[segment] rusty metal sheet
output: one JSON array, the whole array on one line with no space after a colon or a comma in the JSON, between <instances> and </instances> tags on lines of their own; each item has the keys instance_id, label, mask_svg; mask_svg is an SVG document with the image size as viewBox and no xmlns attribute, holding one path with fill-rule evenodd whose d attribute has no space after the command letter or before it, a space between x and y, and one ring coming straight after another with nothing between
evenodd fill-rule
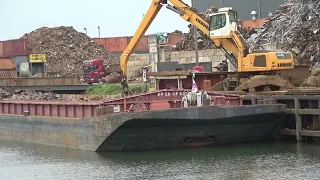
<instances>
[{"instance_id":1,"label":"rusty metal sheet","mask_svg":"<svg viewBox=\"0 0 320 180\"><path fill-rule=\"evenodd\" d=\"M10 70L15 69L15 66L13 60L10 58L0 58L0 69L3 70Z\"/></svg>"},{"instance_id":2,"label":"rusty metal sheet","mask_svg":"<svg viewBox=\"0 0 320 180\"><path fill-rule=\"evenodd\" d=\"M2 41L2 46L3 52L2 57L22 56L24 56L28 55L28 50L26 40L22 39L16 39L18 40L14 40Z\"/></svg>"}]
</instances>

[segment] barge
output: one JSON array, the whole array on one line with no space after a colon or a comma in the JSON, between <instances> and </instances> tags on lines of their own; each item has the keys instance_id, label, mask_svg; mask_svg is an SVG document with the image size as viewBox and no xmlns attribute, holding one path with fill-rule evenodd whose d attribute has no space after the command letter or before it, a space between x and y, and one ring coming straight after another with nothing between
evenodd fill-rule
<instances>
[{"instance_id":1,"label":"barge","mask_svg":"<svg viewBox=\"0 0 320 180\"><path fill-rule=\"evenodd\" d=\"M114 99L106 101L79 102L29 101L0 101L0 139L72 148L99 152L106 151L123 151L146 150L206 146L214 146L224 144L271 140L282 124L286 116L286 105L273 104L271 100L259 105L243 105L241 96L235 95L208 93L192 93L187 90L162 90L154 92L138 94L123 98Z\"/></svg>"}]
</instances>

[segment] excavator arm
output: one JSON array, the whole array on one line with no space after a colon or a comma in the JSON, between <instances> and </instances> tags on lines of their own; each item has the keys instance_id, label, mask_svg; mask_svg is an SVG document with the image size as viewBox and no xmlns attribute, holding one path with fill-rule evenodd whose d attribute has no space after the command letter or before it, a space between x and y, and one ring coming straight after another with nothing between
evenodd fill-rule
<instances>
[{"instance_id":1,"label":"excavator arm","mask_svg":"<svg viewBox=\"0 0 320 180\"><path fill-rule=\"evenodd\" d=\"M129 57L133 52L133 51L140 39L145 33L156 16L160 10L162 6L161 4L165 1L163 0L153 0L148 10L138 28L127 47L120 57L120 64L122 71L122 75L121 73L122 78L122 82L123 90L124 95L128 95L129 91L129 89L127 79L127 64Z\"/></svg>"},{"instance_id":2,"label":"excavator arm","mask_svg":"<svg viewBox=\"0 0 320 180\"><path fill-rule=\"evenodd\" d=\"M139 40L143 36L158 13L163 6L172 11L180 15L181 18L195 26L210 38L210 33L209 31L210 27L208 22L194 8L192 8L180 0L157 0L153 0L148 10L138 28L130 42L125 50L120 57L120 63L122 71L122 81L123 91L126 96L129 92L127 78L127 64L129 57L132 53ZM229 60L233 61L232 63L236 66L237 60L236 56L240 57L244 57L245 47L244 42L236 32L232 32L231 36L221 37L211 37L211 39L215 44L219 48L224 52ZM168 5L168 1L172 2ZM233 54L229 54L230 51Z\"/></svg>"}]
</instances>

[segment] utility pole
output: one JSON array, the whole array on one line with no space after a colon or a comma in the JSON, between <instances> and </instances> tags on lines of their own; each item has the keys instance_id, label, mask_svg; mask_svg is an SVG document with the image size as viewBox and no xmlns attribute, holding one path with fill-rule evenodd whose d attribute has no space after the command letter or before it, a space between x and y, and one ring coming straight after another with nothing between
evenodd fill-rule
<instances>
[{"instance_id":1,"label":"utility pole","mask_svg":"<svg viewBox=\"0 0 320 180\"><path fill-rule=\"evenodd\" d=\"M86 34L87 36L87 28L84 28Z\"/></svg>"},{"instance_id":2,"label":"utility pole","mask_svg":"<svg viewBox=\"0 0 320 180\"><path fill-rule=\"evenodd\" d=\"M193 26L194 30L194 34L195 40L194 45L195 43L195 49L196 61L196 65L199 66L199 60L198 45L198 30L196 26ZM195 6L194 1L196 0L191 0L192 7L196 8L193 6Z\"/></svg>"},{"instance_id":3,"label":"utility pole","mask_svg":"<svg viewBox=\"0 0 320 180\"><path fill-rule=\"evenodd\" d=\"M258 0L258 4L259 14L259 19L261 19L261 0Z\"/></svg>"},{"instance_id":4,"label":"utility pole","mask_svg":"<svg viewBox=\"0 0 320 180\"><path fill-rule=\"evenodd\" d=\"M221 0L221 7L224 7L224 0Z\"/></svg>"},{"instance_id":5,"label":"utility pole","mask_svg":"<svg viewBox=\"0 0 320 180\"><path fill-rule=\"evenodd\" d=\"M98 26L98 35L100 39L100 26Z\"/></svg>"}]
</instances>

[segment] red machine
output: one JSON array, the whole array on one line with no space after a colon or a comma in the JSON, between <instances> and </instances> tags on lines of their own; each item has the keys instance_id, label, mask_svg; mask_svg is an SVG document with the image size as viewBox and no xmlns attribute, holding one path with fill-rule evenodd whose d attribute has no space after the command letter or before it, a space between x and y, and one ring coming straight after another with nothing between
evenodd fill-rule
<instances>
[{"instance_id":1,"label":"red machine","mask_svg":"<svg viewBox=\"0 0 320 180\"><path fill-rule=\"evenodd\" d=\"M104 64L102 59L96 59L92 60L89 60L83 61L83 76L85 83L91 84L94 83L99 83L101 78L106 76L112 73L112 72L116 72L121 73L121 69L119 64L111 64L106 65Z\"/></svg>"}]
</instances>

